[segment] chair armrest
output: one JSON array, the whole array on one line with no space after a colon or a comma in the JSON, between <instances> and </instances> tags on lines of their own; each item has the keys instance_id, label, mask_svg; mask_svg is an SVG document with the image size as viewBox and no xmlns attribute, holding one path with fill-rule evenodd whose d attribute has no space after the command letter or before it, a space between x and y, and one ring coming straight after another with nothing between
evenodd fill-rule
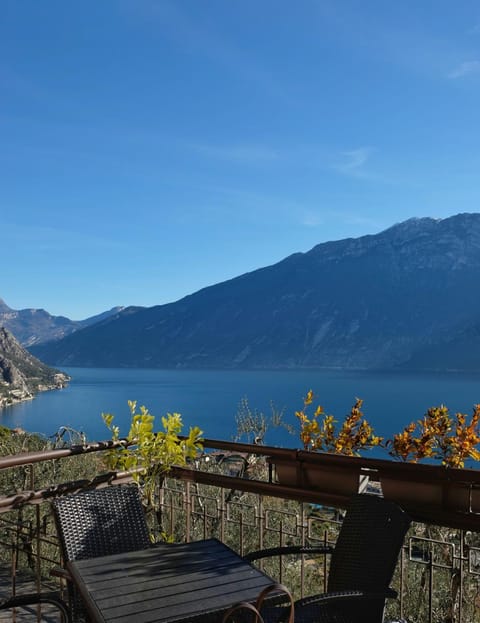
<instances>
[{"instance_id":1,"label":"chair armrest","mask_svg":"<svg viewBox=\"0 0 480 623\"><path fill-rule=\"evenodd\" d=\"M317 546L287 546L254 551L242 556L246 561L250 562L261 559L274 556L279 556L293 554L331 554L333 550L333 547L322 545Z\"/></svg>"},{"instance_id":2,"label":"chair armrest","mask_svg":"<svg viewBox=\"0 0 480 623\"><path fill-rule=\"evenodd\" d=\"M332 592L306 597L295 602L295 607L300 608L311 605L323 605L332 604L336 602L352 602L356 600L384 600L388 598L396 598L398 595L396 591L390 588L388 588L383 591L374 592L360 591L344 591Z\"/></svg>"},{"instance_id":3,"label":"chair armrest","mask_svg":"<svg viewBox=\"0 0 480 623\"><path fill-rule=\"evenodd\" d=\"M67 622L71 621L69 609L63 600L55 593L39 593L19 595L0 602L0 610L29 606L41 603L48 603L53 605L59 609L63 616L63 620Z\"/></svg>"},{"instance_id":4,"label":"chair armrest","mask_svg":"<svg viewBox=\"0 0 480 623\"><path fill-rule=\"evenodd\" d=\"M50 571L50 575L52 576L61 578L67 581L72 581L72 579L71 575L68 570L63 567L59 566L54 566Z\"/></svg>"}]
</instances>

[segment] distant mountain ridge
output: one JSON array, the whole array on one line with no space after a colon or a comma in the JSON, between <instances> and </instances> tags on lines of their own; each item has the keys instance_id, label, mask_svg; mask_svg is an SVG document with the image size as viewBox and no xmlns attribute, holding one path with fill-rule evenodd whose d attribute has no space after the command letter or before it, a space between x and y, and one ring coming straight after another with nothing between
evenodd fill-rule
<instances>
[{"instance_id":1,"label":"distant mountain ridge","mask_svg":"<svg viewBox=\"0 0 480 623\"><path fill-rule=\"evenodd\" d=\"M18 339L23 346L28 347L48 341L60 339L74 332L118 313L124 309L123 307L116 307L100 314L80 321L74 321L62 316L53 316L43 309L36 309L32 308L20 310L13 310L0 298L0 327L5 327Z\"/></svg>"},{"instance_id":2,"label":"distant mountain ridge","mask_svg":"<svg viewBox=\"0 0 480 623\"><path fill-rule=\"evenodd\" d=\"M13 335L4 328L0 328L0 408L25 400L32 399L38 392L65 387L70 378L68 375L47 366L34 357L20 345Z\"/></svg>"},{"instance_id":3,"label":"distant mountain ridge","mask_svg":"<svg viewBox=\"0 0 480 623\"><path fill-rule=\"evenodd\" d=\"M174 303L129 312L125 310L111 318L76 332L56 342L33 347L31 351L52 364L109 367L217 368L301 368L310 367L373 368L414 367L434 369L480 369L480 317L480 213L461 214L445 219L415 218L393 226L381 233L319 244L306 253L296 253L278 263L203 289Z\"/></svg>"}]
</instances>

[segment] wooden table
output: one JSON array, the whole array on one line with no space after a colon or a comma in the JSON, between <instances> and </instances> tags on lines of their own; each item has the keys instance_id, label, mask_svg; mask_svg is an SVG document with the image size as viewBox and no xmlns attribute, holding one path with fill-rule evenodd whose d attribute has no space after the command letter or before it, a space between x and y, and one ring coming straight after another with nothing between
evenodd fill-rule
<instances>
[{"instance_id":1,"label":"wooden table","mask_svg":"<svg viewBox=\"0 0 480 623\"><path fill-rule=\"evenodd\" d=\"M79 561L70 561L67 566L94 623L135 623L189 621L199 621L202 614L207 623L221 621L222 614L232 605L240 601L254 602L261 590L273 582L271 578L245 561L231 549L216 539L210 539L184 544L159 544L149 549Z\"/></svg>"}]
</instances>

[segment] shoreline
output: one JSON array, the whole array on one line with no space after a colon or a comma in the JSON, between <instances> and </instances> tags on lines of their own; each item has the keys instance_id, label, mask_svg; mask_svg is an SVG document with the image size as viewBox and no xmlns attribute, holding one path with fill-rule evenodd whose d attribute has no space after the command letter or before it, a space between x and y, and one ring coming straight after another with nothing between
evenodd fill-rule
<instances>
[{"instance_id":1,"label":"shoreline","mask_svg":"<svg viewBox=\"0 0 480 623\"><path fill-rule=\"evenodd\" d=\"M44 384L40 384L33 389L29 389L26 385L22 388L14 387L7 383L0 383L0 417L3 409L25 402L33 400L39 393L48 391L65 389L72 377L64 373L56 373L54 376L54 382L46 385ZM2 393L2 386L4 390Z\"/></svg>"}]
</instances>

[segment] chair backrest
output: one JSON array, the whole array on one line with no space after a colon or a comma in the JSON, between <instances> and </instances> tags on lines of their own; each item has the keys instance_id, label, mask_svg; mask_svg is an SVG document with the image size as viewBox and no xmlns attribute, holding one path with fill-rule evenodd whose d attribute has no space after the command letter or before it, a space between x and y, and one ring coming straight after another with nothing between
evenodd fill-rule
<instances>
[{"instance_id":1,"label":"chair backrest","mask_svg":"<svg viewBox=\"0 0 480 623\"><path fill-rule=\"evenodd\" d=\"M352 498L341 528L331 560L328 581L328 591L361 590L370 592L381 591L388 588L392 578L404 540L405 535L411 523L409 516L396 504L377 495L359 494Z\"/></svg>"},{"instance_id":2,"label":"chair backrest","mask_svg":"<svg viewBox=\"0 0 480 623\"><path fill-rule=\"evenodd\" d=\"M55 499L52 504L63 556L66 561L93 558L100 556L144 549L151 545L148 528L137 485L116 485L94 490L88 490Z\"/></svg>"}]
</instances>

